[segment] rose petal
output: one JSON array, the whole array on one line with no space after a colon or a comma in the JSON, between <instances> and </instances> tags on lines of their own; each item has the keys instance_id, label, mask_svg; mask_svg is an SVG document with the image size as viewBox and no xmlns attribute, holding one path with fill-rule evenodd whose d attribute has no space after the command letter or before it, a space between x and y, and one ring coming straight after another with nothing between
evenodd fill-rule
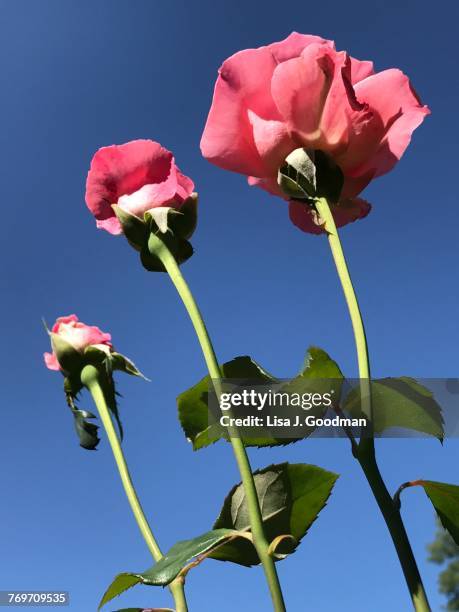
<instances>
[{"instance_id":1,"label":"rose petal","mask_svg":"<svg viewBox=\"0 0 459 612\"><path fill-rule=\"evenodd\" d=\"M53 327L53 332L57 334L63 339L73 346L76 350L81 351L88 346L96 344L109 344L111 340L111 335L103 332L96 326L90 326L78 321L72 320L68 322L61 322Z\"/></svg>"},{"instance_id":2,"label":"rose petal","mask_svg":"<svg viewBox=\"0 0 459 612\"><path fill-rule=\"evenodd\" d=\"M355 89L358 99L366 103L379 115L385 130L385 134L376 153L370 158L366 160L356 172L362 174L370 170L375 171L375 176L379 176L389 171L402 156L410 141L412 132L421 124L426 115L430 114L428 107L422 105L407 76L397 69L389 69L371 76L356 84Z\"/></svg>"},{"instance_id":3,"label":"rose petal","mask_svg":"<svg viewBox=\"0 0 459 612\"><path fill-rule=\"evenodd\" d=\"M363 175L357 177L345 176L345 179L342 191L340 197L341 200L351 199L360 194L371 181L374 177L374 173L371 171Z\"/></svg>"},{"instance_id":4,"label":"rose petal","mask_svg":"<svg viewBox=\"0 0 459 612\"><path fill-rule=\"evenodd\" d=\"M284 62L277 66L272 77L271 88L273 98L279 111L289 127L290 131L299 135L303 146L312 146L318 141L320 136L319 127L325 101L330 84L331 75L327 75L321 63L328 50L324 45L312 44L305 49L301 56Z\"/></svg>"},{"instance_id":5,"label":"rose petal","mask_svg":"<svg viewBox=\"0 0 459 612\"><path fill-rule=\"evenodd\" d=\"M77 322L79 321L78 317L74 314L70 314L72 315L63 316L56 319L56 321L51 330L54 333L58 333L60 324L67 324L73 322Z\"/></svg>"},{"instance_id":6,"label":"rose petal","mask_svg":"<svg viewBox=\"0 0 459 612\"><path fill-rule=\"evenodd\" d=\"M192 195L195 186L193 181L188 177L181 173L181 171L176 166L177 174L177 195L181 200L181 204L185 200Z\"/></svg>"},{"instance_id":7,"label":"rose petal","mask_svg":"<svg viewBox=\"0 0 459 612\"><path fill-rule=\"evenodd\" d=\"M287 199L283 193L278 185L277 180L270 178L262 178L250 176L247 178L249 186L256 186L261 188L273 195L281 197L284 199Z\"/></svg>"},{"instance_id":8,"label":"rose petal","mask_svg":"<svg viewBox=\"0 0 459 612\"><path fill-rule=\"evenodd\" d=\"M113 235L119 235L123 233L122 227L117 217L112 217L102 220L96 220L96 224L97 228L106 230L108 232Z\"/></svg>"},{"instance_id":9,"label":"rose petal","mask_svg":"<svg viewBox=\"0 0 459 612\"><path fill-rule=\"evenodd\" d=\"M221 67L215 87L212 104L200 144L203 156L216 165L223 168L237 172L262 176L267 173L258 153L253 139L252 128L247 113L249 107L260 116L277 119L277 112L270 94L270 79L276 65L274 57L267 47L242 51L227 59Z\"/></svg>"},{"instance_id":10,"label":"rose petal","mask_svg":"<svg viewBox=\"0 0 459 612\"><path fill-rule=\"evenodd\" d=\"M372 117L366 106L357 100L351 81L351 62L349 57L345 52L335 53L330 52L321 62L323 68L331 82L321 117L320 126L322 146L316 147L336 155L348 147L351 133L359 130L359 126L366 123Z\"/></svg>"},{"instance_id":11,"label":"rose petal","mask_svg":"<svg viewBox=\"0 0 459 612\"><path fill-rule=\"evenodd\" d=\"M290 152L294 150L298 146L289 134L286 124L279 121L262 119L252 111L249 110L248 114L249 120L252 126L254 142L258 153L263 161L265 176L271 176L277 173L278 169Z\"/></svg>"},{"instance_id":12,"label":"rose petal","mask_svg":"<svg viewBox=\"0 0 459 612\"><path fill-rule=\"evenodd\" d=\"M279 42L272 43L268 47L278 63L284 62L292 58L297 57L311 44L319 44L334 49L334 42L315 35L306 35L298 33L294 31L285 39Z\"/></svg>"},{"instance_id":13,"label":"rose petal","mask_svg":"<svg viewBox=\"0 0 459 612\"><path fill-rule=\"evenodd\" d=\"M44 360L47 368L54 371L58 371L61 369L56 356L52 353L45 352L44 355Z\"/></svg>"},{"instance_id":14,"label":"rose petal","mask_svg":"<svg viewBox=\"0 0 459 612\"><path fill-rule=\"evenodd\" d=\"M374 73L374 66L372 61L362 61L351 57L351 77L352 85L366 78Z\"/></svg>"},{"instance_id":15,"label":"rose petal","mask_svg":"<svg viewBox=\"0 0 459 612\"><path fill-rule=\"evenodd\" d=\"M378 114L368 109L364 116L360 116L354 115L355 123L351 123L348 135L348 147L340 154L334 156L335 160L345 175L346 179L361 175L363 163L374 155L381 145L381 141L384 137L385 130L382 122ZM370 178L374 177L373 171Z\"/></svg>"},{"instance_id":16,"label":"rose petal","mask_svg":"<svg viewBox=\"0 0 459 612\"><path fill-rule=\"evenodd\" d=\"M125 211L137 216L141 217L143 213L153 208L169 203L174 197L177 191L177 179L175 169L171 173L167 180L161 183L144 185L142 188L132 194L121 196L118 201L118 205Z\"/></svg>"}]
</instances>

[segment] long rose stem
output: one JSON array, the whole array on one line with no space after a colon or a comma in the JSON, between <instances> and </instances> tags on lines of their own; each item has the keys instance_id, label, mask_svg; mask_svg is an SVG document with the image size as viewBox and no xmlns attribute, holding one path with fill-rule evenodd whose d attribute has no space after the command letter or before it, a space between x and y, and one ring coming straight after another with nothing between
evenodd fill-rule
<instances>
[{"instance_id":1,"label":"long rose stem","mask_svg":"<svg viewBox=\"0 0 459 612\"><path fill-rule=\"evenodd\" d=\"M388 491L377 465L373 433L370 428L363 435L356 451L356 457L361 466L385 521L393 541L405 578L411 597L414 608L417 612L430 612L430 607L417 565L401 516L399 509L394 503ZM316 209L324 224L334 261L346 300L352 324L357 352L363 411L371 421L372 413L371 405L370 370L368 349L364 326L356 295L351 279L337 229L328 203L325 198L318 198L316 202Z\"/></svg>"},{"instance_id":2,"label":"long rose stem","mask_svg":"<svg viewBox=\"0 0 459 612\"><path fill-rule=\"evenodd\" d=\"M286 610L281 588L274 561L269 552L269 544L265 536L261 511L252 471L247 453L244 444L236 430L232 430L230 439L242 481L246 498L253 541L264 570L275 612L282 612ZM218 396L219 392L218 387L222 376L213 346L203 319L195 300L187 284L173 255L162 241L151 233L149 241L154 242L155 252L160 259L169 275L188 313L198 338L208 370Z\"/></svg>"},{"instance_id":3,"label":"long rose stem","mask_svg":"<svg viewBox=\"0 0 459 612\"><path fill-rule=\"evenodd\" d=\"M159 561L163 556L146 518L131 478L118 436L114 427L113 423L101 385L100 374L97 368L91 365L86 365L82 371L81 380L91 393L107 435L119 472L124 489L136 521L149 550L154 560ZM184 592L183 580L177 578L169 586L176 605L176 612L187 612L188 608Z\"/></svg>"}]
</instances>

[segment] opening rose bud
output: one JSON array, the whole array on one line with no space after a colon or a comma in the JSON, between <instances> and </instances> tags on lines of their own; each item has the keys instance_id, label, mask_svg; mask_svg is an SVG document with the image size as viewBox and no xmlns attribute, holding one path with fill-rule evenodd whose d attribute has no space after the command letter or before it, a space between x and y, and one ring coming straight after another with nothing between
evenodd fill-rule
<instances>
[{"instance_id":1,"label":"opening rose bud","mask_svg":"<svg viewBox=\"0 0 459 612\"><path fill-rule=\"evenodd\" d=\"M111 335L103 332L97 327L93 326L89 326L79 321L78 317L74 314L58 318L52 328L50 335L53 352L44 354L45 365L51 370L62 371L69 371L75 367L80 366L83 361L83 356L85 351L88 347L92 347L108 355L112 350Z\"/></svg>"},{"instance_id":2,"label":"opening rose bud","mask_svg":"<svg viewBox=\"0 0 459 612\"><path fill-rule=\"evenodd\" d=\"M333 42L316 36L293 33L284 40L264 47L240 51L226 60L220 69L209 114L201 142L202 153L209 161L222 168L247 175L249 183L290 201L289 206L290 218L302 231L319 234L324 230L314 222L313 210L285 193L278 184L278 173L288 155L299 148L324 152L343 172L343 185L339 201L333 204L332 211L337 225L341 226L367 215L371 205L357 197L372 179L390 171L402 156L410 141L412 133L430 111L422 105L407 76L395 68L376 73L371 61L361 61L336 50Z\"/></svg>"},{"instance_id":3,"label":"opening rose bud","mask_svg":"<svg viewBox=\"0 0 459 612\"><path fill-rule=\"evenodd\" d=\"M152 140L136 140L120 145L113 145L99 149L93 157L86 184L86 204L96 219L97 227L116 235L123 233L123 228L114 210L113 205L125 213L142 219L145 213L163 207L180 211L183 205L193 193L194 185L193 181L181 173L171 152Z\"/></svg>"},{"instance_id":4,"label":"opening rose bud","mask_svg":"<svg viewBox=\"0 0 459 612\"><path fill-rule=\"evenodd\" d=\"M103 383L108 407L117 422L122 437L122 428L118 412L115 383L113 377L113 371L121 371L133 376L145 378L132 361L123 355L115 351L111 342L111 335L102 331L97 326L90 326L80 321L76 315L72 314L58 318L49 333L53 352L44 354L44 360L48 369L61 372L64 376L64 390L67 404L73 414L75 428L82 447L92 451L100 441L97 433L98 427L90 421L96 416L86 410L79 409L76 404L77 397L85 385L83 375L88 369L98 373L98 377Z\"/></svg>"}]
</instances>

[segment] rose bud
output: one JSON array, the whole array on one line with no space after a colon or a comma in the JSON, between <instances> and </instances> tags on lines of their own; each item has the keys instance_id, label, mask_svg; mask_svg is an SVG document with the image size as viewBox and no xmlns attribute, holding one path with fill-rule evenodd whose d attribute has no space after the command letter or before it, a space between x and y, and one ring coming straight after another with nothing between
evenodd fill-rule
<instances>
[{"instance_id":1,"label":"rose bud","mask_svg":"<svg viewBox=\"0 0 459 612\"><path fill-rule=\"evenodd\" d=\"M315 36L298 34L294 32L283 41L259 48L240 51L225 61L220 69L209 114L201 142L202 153L209 161L222 168L247 175L248 182L289 201L290 218L302 231L318 234L324 231L316 222L315 211L305 203L310 193L296 192L289 173L284 171L287 157L296 150L305 150L311 159L320 160L324 178L329 170L333 173L330 203L336 224L341 226L367 215L371 205L357 197L372 179L390 171L401 157L408 145L413 131L430 111L422 105L407 76L396 68L375 73L372 62L358 60L335 50L334 42ZM321 179L322 192L326 187Z\"/></svg>"},{"instance_id":2,"label":"rose bud","mask_svg":"<svg viewBox=\"0 0 459 612\"><path fill-rule=\"evenodd\" d=\"M45 365L51 370L71 371L76 366L78 369L84 361L84 356L85 350L91 347L110 356L112 350L111 335L103 332L97 327L93 326L89 326L79 321L77 316L73 314L67 316L59 317L54 324L50 333L51 341L53 352L44 354Z\"/></svg>"},{"instance_id":3,"label":"rose bud","mask_svg":"<svg viewBox=\"0 0 459 612\"><path fill-rule=\"evenodd\" d=\"M142 262L148 270L163 271L163 266L148 250L148 238L151 232L157 234L167 244L180 264L189 258L193 251L188 241L196 227L197 213L197 194L193 192L194 184L192 180L181 173L171 152L156 142L149 140L136 140L120 145L113 145L99 149L93 157L86 184L86 204L96 219L97 227L116 235L124 233L130 244L137 250L141 252Z\"/></svg>"},{"instance_id":4,"label":"rose bud","mask_svg":"<svg viewBox=\"0 0 459 612\"><path fill-rule=\"evenodd\" d=\"M81 379L81 371L88 365L93 365L100 371L101 377L104 381L104 386L108 407L116 419L122 433L116 400L116 392L112 372L117 370L136 376L144 377L131 360L114 350L111 341L111 335L101 331L97 326L89 326L78 320L77 316L73 314L58 318L49 333L52 347L52 353L44 353L44 361L48 369L61 372L64 376L64 387L67 403L73 414L75 421L75 427L80 439L80 445L88 449L95 449L99 440L97 433L97 426L87 420L95 418L92 413L77 408L75 403L78 395L83 387Z\"/></svg>"}]
</instances>

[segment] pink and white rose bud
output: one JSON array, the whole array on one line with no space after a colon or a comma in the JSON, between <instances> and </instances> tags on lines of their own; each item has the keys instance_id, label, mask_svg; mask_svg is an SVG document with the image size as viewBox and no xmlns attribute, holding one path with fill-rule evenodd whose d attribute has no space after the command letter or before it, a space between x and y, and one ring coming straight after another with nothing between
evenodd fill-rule
<instances>
[{"instance_id":1,"label":"pink and white rose bud","mask_svg":"<svg viewBox=\"0 0 459 612\"><path fill-rule=\"evenodd\" d=\"M51 332L51 337L55 336L69 345L79 353L83 354L88 347L94 347L108 354L112 352L111 335L101 331L97 326L89 326L80 321L76 315L72 314L67 316L59 317L53 326ZM44 353L45 364L48 369L57 371L62 370L54 347L52 353Z\"/></svg>"}]
</instances>

